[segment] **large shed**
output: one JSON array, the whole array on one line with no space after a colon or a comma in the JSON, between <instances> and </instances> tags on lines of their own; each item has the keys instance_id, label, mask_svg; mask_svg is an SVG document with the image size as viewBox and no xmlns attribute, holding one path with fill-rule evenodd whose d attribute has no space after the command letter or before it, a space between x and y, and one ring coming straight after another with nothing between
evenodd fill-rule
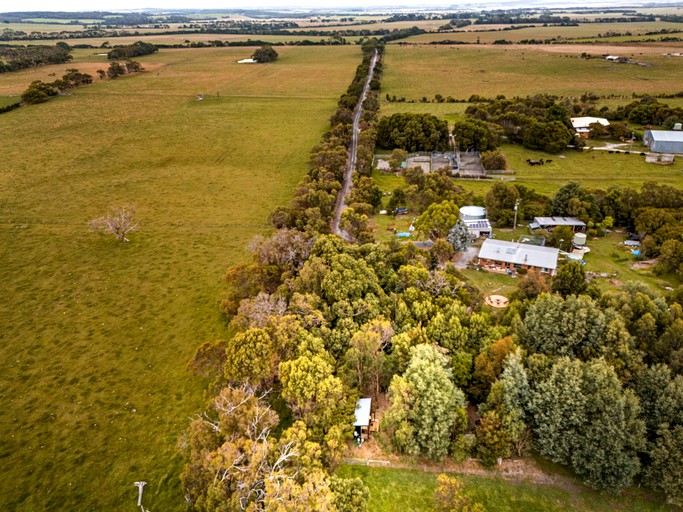
<instances>
[{"instance_id":1,"label":"large shed","mask_svg":"<svg viewBox=\"0 0 683 512\"><path fill-rule=\"evenodd\" d=\"M649 147L651 151L659 153L670 153L683 154L683 131L675 130L646 130L643 139L644 143Z\"/></svg>"}]
</instances>

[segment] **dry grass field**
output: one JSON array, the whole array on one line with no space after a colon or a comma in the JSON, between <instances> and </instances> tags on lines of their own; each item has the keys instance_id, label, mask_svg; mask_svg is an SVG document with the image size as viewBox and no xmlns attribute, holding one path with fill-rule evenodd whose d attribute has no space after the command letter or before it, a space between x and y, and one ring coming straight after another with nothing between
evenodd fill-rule
<instances>
[{"instance_id":1,"label":"dry grass field","mask_svg":"<svg viewBox=\"0 0 683 512\"><path fill-rule=\"evenodd\" d=\"M502 30L510 25L472 25L452 32L440 33L430 33L413 36L404 41L413 43L429 43L433 41L453 40L474 43L478 41L483 44L489 43L503 39L513 42L532 39L542 40L555 38L559 40L568 39L589 38L593 39L610 32L617 32L622 33L629 32L636 36L647 32L665 29L681 30L681 24L666 22L639 22L629 23L616 21L612 23L583 23L578 26L549 26L545 27L540 25L512 30Z\"/></svg>"},{"instance_id":2,"label":"dry grass field","mask_svg":"<svg viewBox=\"0 0 683 512\"><path fill-rule=\"evenodd\" d=\"M178 477L182 462L175 449L178 435L202 406L205 383L187 372L186 364L199 342L227 336L218 305L222 292L221 276L229 266L245 259L245 247L253 235L268 231L267 216L275 206L286 203L305 172L309 149L319 141L340 96L349 84L360 61L360 50L356 47L282 48L280 61L266 65L237 65L248 49L168 50L141 59L148 72L115 80L100 81L40 105L26 106L0 117L3 154L0 164L0 326L0 389L0 456L5 484L0 487L1 511L134 510L138 492L132 482L146 480L144 507L157 511L185 510ZM89 231L87 221L105 213L111 205L134 204L140 226L127 245ZM0 76L4 93L22 90L34 75L30 71ZM79 54L72 66L87 70L90 57ZM55 66L40 70L48 74L62 69Z\"/></svg>"}]
</instances>

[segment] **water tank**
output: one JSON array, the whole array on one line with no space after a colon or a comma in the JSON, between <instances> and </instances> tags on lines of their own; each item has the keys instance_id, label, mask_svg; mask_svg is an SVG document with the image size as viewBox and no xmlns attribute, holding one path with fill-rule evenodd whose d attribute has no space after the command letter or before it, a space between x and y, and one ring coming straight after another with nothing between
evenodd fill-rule
<instances>
[{"instance_id":1,"label":"water tank","mask_svg":"<svg viewBox=\"0 0 683 512\"><path fill-rule=\"evenodd\" d=\"M585 233L575 233L574 237L573 242L574 245L580 247L585 245L586 244L587 236Z\"/></svg>"},{"instance_id":2,"label":"water tank","mask_svg":"<svg viewBox=\"0 0 683 512\"><path fill-rule=\"evenodd\" d=\"M683 129L683 124L681 123L675 123L673 127L673 130L680 131Z\"/></svg>"},{"instance_id":3,"label":"water tank","mask_svg":"<svg viewBox=\"0 0 683 512\"><path fill-rule=\"evenodd\" d=\"M465 206L460 208L460 215L461 219L466 221L473 220L477 220L486 219L486 213L485 208L478 206Z\"/></svg>"}]
</instances>

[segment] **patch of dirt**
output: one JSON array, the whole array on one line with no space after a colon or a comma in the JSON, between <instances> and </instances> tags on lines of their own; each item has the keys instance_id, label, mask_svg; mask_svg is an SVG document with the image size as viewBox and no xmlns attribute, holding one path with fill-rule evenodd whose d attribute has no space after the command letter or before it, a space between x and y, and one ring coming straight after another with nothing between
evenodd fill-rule
<instances>
[{"instance_id":1,"label":"patch of dirt","mask_svg":"<svg viewBox=\"0 0 683 512\"><path fill-rule=\"evenodd\" d=\"M649 269L651 268L658 263L658 258L654 258L654 259L639 261L631 264L630 266L634 269Z\"/></svg>"},{"instance_id":2,"label":"patch of dirt","mask_svg":"<svg viewBox=\"0 0 683 512\"><path fill-rule=\"evenodd\" d=\"M354 458L347 458L345 463L360 465L380 466L401 469L410 469L428 472L446 472L471 475L492 478L501 478L513 482L558 487L568 491L579 491L583 488L571 478L545 472L531 459L525 458L521 459L505 460L493 468L486 468L476 459L468 459L459 464L449 459L440 463L424 460L413 462L407 462L393 455L387 455L379 448L379 444L370 440L360 448L354 448L350 454ZM364 457L363 453L369 453L370 457Z\"/></svg>"}]
</instances>

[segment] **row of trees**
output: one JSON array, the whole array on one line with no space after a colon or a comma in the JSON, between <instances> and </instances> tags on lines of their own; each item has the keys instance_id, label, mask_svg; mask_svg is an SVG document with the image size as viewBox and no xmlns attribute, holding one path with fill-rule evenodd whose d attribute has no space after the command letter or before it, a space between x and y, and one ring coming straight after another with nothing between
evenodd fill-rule
<instances>
[{"instance_id":1,"label":"row of trees","mask_svg":"<svg viewBox=\"0 0 683 512\"><path fill-rule=\"evenodd\" d=\"M51 97L56 96L60 92L64 91L92 83L93 77L86 73L79 72L78 69L67 69L62 78L48 83L38 80L31 83L27 90L22 93L21 98L22 102L26 104L34 104L47 101Z\"/></svg>"},{"instance_id":2,"label":"row of trees","mask_svg":"<svg viewBox=\"0 0 683 512\"><path fill-rule=\"evenodd\" d=\"M335 205L347 164L347 154L350 141L354 108L361 98L364 83L368 75L372 58L376 49L381 53L384 46L376 40L371 40L362 45L363 61L358 67L354 79L345 94L341 97L336 111L331 119L330 128L324 136L322 142L313 148L309 161L309 173L295 190L294 198L288 207L279 207L271 214L271 222L277 228L294 228L304 231L319 233L329 233ZM359 177L370 175L375 142L374 131L371 126L376 111L379 107L376 97L376 92L379 88L379 78L371 82L371 88L374 93L370 94L365 106L367 110L361 127L362 131L359 138L357 168ZM381 76L382 68L380 60L375 69L376 76ZM360 225L359 231L367 220L363 220L361 214ZM350 211L347 216L354 214Z\"/></svg>"}]
</instances>

